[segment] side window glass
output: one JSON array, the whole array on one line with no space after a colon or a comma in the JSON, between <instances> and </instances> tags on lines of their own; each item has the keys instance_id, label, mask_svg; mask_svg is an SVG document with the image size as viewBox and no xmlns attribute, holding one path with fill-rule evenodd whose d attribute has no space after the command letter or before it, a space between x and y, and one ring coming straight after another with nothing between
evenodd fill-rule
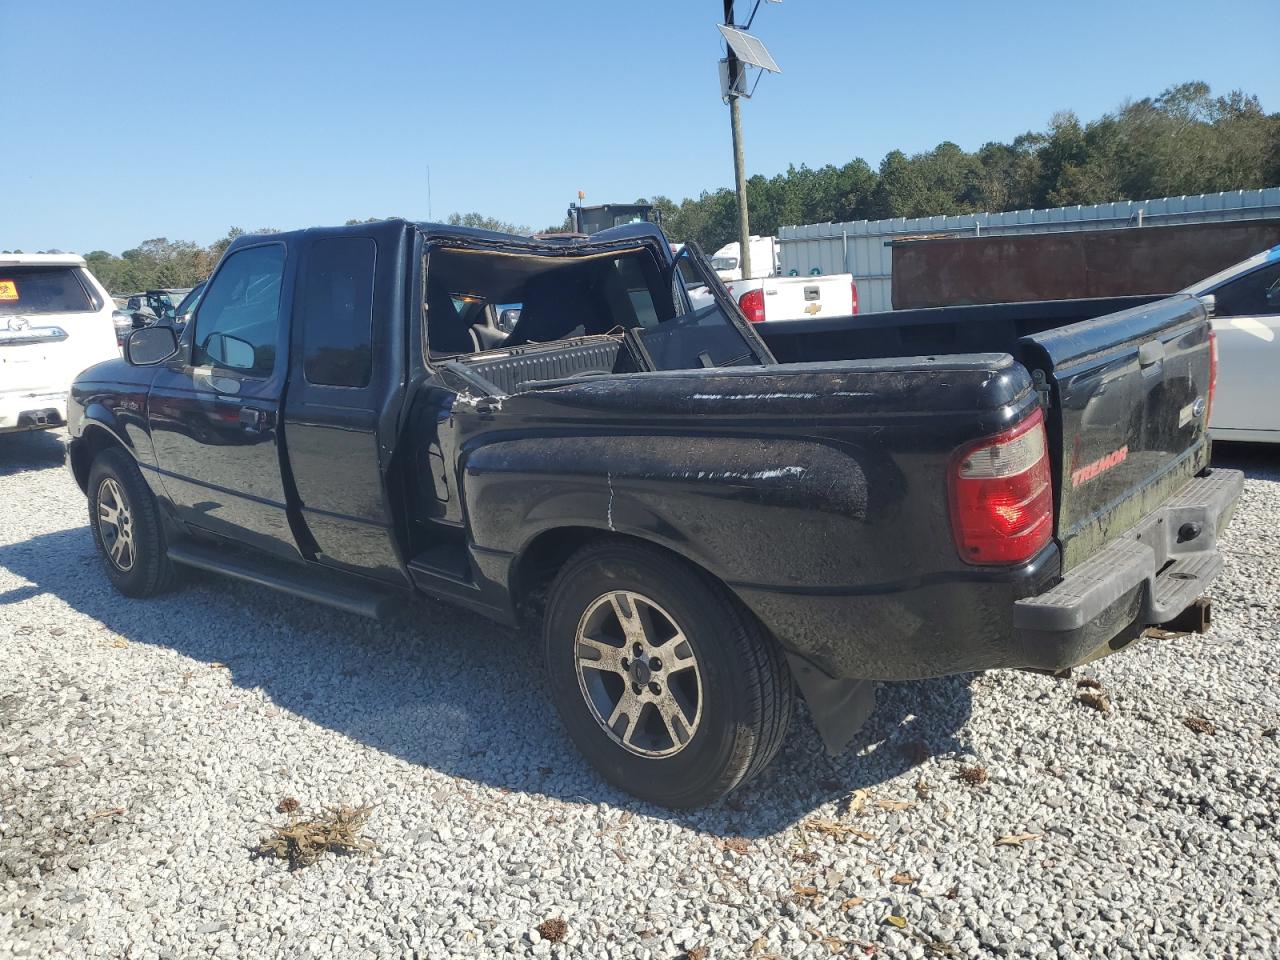
<instances>
[{"instance_id":1,"label":"side window glass","mask_svg":"<svg viewBox=\"0 0 1280 960\"><path fill-rule=\"evenodd\" d=\"M1216 315L1226 317L1272 314L1280 314L1280 263L1274 263L1224 285L1217 290L1215 296Z\"/></svg>"},{"instance_id":2,"label":"side window glass","mask_svg":"<svg viewBox=\"0 0 1280 960\"><path fill-rule=\"evenodd\" d=\"M274 367L279 327L279 305L285 258L284 245L275 243L241 250L228 257L204 293L196 315L192 357L192 365L211 364L257 377L269 377Z\"/></svg>"},{"instance_id":3,"label":"side window glass","mask_svg":"<svg viewBox=\"0 0 1280 960\"><path fill-rule=\"evenodd\" d=\"M303 293L304 327L304 376L311 384L348 387L367 387L371 380L373 287L376 244L370 238L330 238L315 241L310 250Z\"/></svg>"}]
</instances>

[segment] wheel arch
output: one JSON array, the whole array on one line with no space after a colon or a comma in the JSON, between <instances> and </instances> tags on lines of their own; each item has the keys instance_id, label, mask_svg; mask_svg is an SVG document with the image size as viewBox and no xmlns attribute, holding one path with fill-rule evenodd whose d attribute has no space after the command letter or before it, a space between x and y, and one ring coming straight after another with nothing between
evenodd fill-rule
<instances>
[{"instance_id":1,"label":"wheel arch","mask_svg":"<svg viewBox=\"0 0 1280 960\"><path fill-rule=\"evenodd\" d=\"M73 476L82 492L87 494L89 473L95 459L105 450L116 446L133 456L128 447L114 431L97 421L86 423L79 437L75 438L68 446L68 461Z\"/></svg>"},{"instance_id":2,"label":"wheel arch","mask_svg":"<svg viewBox=\"0 0 1280 960\"><path fill-rule=\"evenodd\" d=\"M555 577L573 555L587 545L605 541L636 544L658 550L691 565L721 587L746 609L730 586L695 558L659 540L587 525L561 525L542 530L533 536L517 553L511 564L509 582L514 609L521 625L531 629L540 623L548 590Z\"/></svg>"}]
</instances>

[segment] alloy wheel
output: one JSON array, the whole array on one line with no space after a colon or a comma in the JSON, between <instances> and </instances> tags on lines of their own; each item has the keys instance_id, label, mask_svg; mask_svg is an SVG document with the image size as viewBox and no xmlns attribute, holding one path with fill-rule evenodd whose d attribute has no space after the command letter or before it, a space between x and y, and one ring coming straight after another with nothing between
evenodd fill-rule
<instances>
[{"instance_id":1,"label":"alloy wheel","mask_svg":"<svg viewBox=\"0 0 1280 960\"><path fill-rule=\"evenodd\" d=\"M105 477L98 488L98 529L109 560L119 571L126 572L132 569L135 559L133 517L132 512L117 480L111 477Z\"/></svg>"},{"instance_id":2,"label":"alloy wheel","mask_svg":"<svg viewBox=\"0 0 1280 960\"><path fill-rule=\"evenodd\" d=\"M666 757L679 752L694 738L702 715L702 676L691 644L673 617L655 601L632 591L612 591L599 597L588 606L579 622L575 644L575 658L580 689L596 721L614 741L632 753L647 757Z\"/></svg>"}]
</instances>

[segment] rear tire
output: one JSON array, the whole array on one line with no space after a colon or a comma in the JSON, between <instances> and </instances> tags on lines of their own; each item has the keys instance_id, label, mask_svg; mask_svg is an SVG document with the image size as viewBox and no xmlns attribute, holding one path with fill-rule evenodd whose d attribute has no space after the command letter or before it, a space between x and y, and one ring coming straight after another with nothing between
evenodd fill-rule
<instances>
[{"instance_id":1,"label":"rear tire","mask_svg":"<svg viewBox=\"0 0 1280 960\"><path fill-rule=\"evenodd\" d=\"M714 802L764 769L776 754L784 738L794 706L793 682L782 654L759 622L720 584L694 566L657 548L618 539L587 545L568 560L551 587L544 624L544 646L553 700L572 740L606 780L641 799L671 808L691 808Z\"/></svg>"},{"instance_id":2,"label":"rear tire","mask_svg":"<svg viewBox=\"0 0 1280 960\"><path fill-rule=\"evenodd\" d=\"M176 579L174 567L167 555L165 538L156 502L135 462L126 452L118 448L108 448L97 455L90 468L87 488L90 526L109 578L120 592L131 597L150 597L164 592L172 587Z\"/></svg>"}]
</instances>

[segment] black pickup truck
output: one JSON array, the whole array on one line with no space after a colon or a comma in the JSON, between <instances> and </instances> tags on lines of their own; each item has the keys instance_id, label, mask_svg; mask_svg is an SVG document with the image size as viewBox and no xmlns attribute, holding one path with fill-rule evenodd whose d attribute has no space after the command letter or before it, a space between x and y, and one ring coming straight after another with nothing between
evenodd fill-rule
<instances>
[{"instance_id":1,"label":"black pickup truck","mask_svg":"<svg viewBox=\"0 0 1280 960\"><path fill-rule=\"evenodd\" d=\"M829 750L842 749L872 709L874 682L998 668L1063 669L1128 645L1147 625L1185 621L1222 564L1217 544L1243 485L1239 472L1210 469L1206 423L1214 373L1211 328L1200 300L1179 296L1093 319L985 315L896 326L893 316L757 333L692 245L676 256L657 227L631 224L583 239L534 239L399 220L239 239L228 249L181 334L162 325L132 332L124 358L85 370L73 386L68 457L111 581L128 596L148 596L171 586L177 565L220 572L374 617L390 615L416 592L448 600L509 625L541 625L548 689L574 742L607 779L639 796L671 807L709 803L763 769L784 739L796 693L805 698ZM713 300L694 310L686 288L705 282ZM499 306L521 310L513 329L495 323Z\"/></svg>"}]
</instances>

